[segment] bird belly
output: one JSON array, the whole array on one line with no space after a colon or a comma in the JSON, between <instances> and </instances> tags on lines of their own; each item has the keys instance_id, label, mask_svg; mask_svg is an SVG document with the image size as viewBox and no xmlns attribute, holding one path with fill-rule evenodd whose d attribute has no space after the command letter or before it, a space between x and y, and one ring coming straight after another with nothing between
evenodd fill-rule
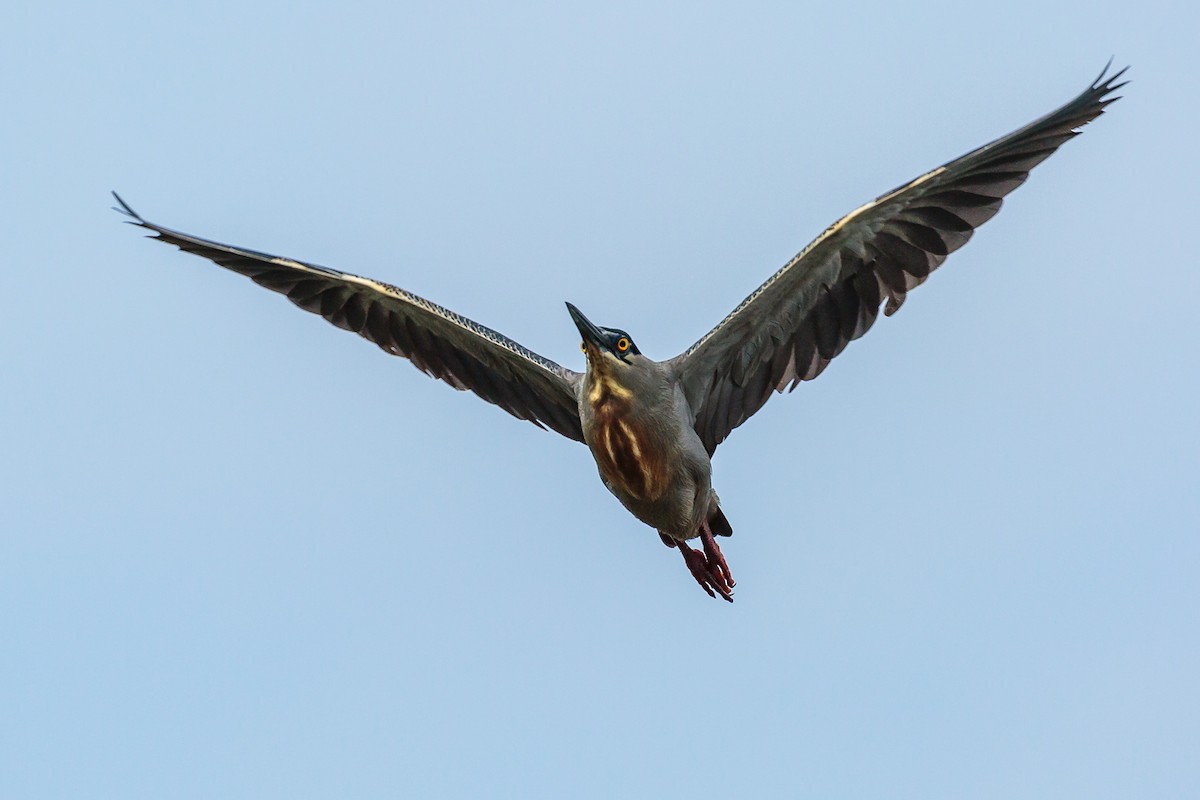
<instances>
[{"instance_id":1,"label":"bird belly","mask_svg":"<svg viewBox=\"0 0 1200 800\"><path fill-rule=\"evenodd\" d=\"M678 432L666 425L640 426L626 416L601 408L585 427L585 437L595 459L601 479L623 506L642 522L677 539L695 537L703 510L699 509L702 498L705 511L710 490L708 459L689 458L690 450L680 438L691 431ZM697 439L700 456L705 455Z\"/></svg>"}]
</instances>

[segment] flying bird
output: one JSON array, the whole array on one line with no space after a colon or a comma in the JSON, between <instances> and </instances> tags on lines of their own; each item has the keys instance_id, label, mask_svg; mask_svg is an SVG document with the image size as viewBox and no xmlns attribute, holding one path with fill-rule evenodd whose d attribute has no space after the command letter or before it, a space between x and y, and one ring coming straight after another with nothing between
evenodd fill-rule
<instances>
[{"instance_id":1,"label":"flying bird","mask_svg":"<svg viewBox=\"0 0 1200 800\"><path fill-rule=\"evenodd\" d=\"M245 276L344 329L352 331L459 390L468 390L516 417L588 445L603 484L638 519L656 530L666 546L678 549L691 575L709 595L731 601L735 581L715 537L733 534L712 483L710 459L721 442L762 407L770 397L817 377L848 344L869 330L880 312L894 314L909 293L1001 208L1002 199L1027 179L1029 172L1113 103L1125 68L1107 77L1108 67L1076 98L1032 123L926 173L843 216L761 285L710 331L678 357L661 362L645 357L627 331L593 324L574 304L566 307L581 336L587 366L582 374L565 368L497 332L403 289L373 279L184 234L147 221L113 193L129 222L150 230L151 236Z\"/></svg>"}]
</instances>

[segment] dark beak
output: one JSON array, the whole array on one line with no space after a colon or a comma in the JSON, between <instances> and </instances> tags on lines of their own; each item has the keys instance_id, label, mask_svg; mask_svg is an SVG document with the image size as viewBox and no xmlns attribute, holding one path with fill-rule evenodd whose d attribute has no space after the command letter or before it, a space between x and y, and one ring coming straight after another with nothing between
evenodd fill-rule
<instances>
[{"instance_id":1,"label":"dark beak","mask_svg":"<svg viewBox=\"0 0 1200 800\"><path fill-rule=\"evenodd\" d=\"M592 323L573 305L569 301L566 305L570 314L582 337L584 342L598 349L606 348L604 336L598 327Z\"/></svg>"}]
</instances>

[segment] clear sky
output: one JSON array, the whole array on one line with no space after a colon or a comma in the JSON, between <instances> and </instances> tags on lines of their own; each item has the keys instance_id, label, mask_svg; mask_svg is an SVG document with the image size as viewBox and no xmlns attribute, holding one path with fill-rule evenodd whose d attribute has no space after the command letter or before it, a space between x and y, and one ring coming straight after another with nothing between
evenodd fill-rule
<instances>
[{"instance_id":1,"label":"clear sky","mask_svg":"<svg viewBox=\"0 0 1200 800\"><path fill-rule=\"evenodd\" d=\"M3 12L2 85L4 344L0 432L0 796L10 798L604 797L1035 798L1184 797L1200 791L1200 464L1196 230L1197 18L1193 3L1036 3L467 4L19 3ZM151 220L197 234L381 278L451 307L576 370L583 366L566 299L601 324L627 329L652 358L678 354L835 218L886 190L1048 111L1086 87L1111 55L1132 66L1124 99L1041 167L967 247L812 383L772 401L717 452L714 481L737 533L723 546L739 584L733 606L707 598L671 551L605 492L586 449L449 388L243 279L142 237L109 209L112 188Z\"/></svg>"}]
</instances>

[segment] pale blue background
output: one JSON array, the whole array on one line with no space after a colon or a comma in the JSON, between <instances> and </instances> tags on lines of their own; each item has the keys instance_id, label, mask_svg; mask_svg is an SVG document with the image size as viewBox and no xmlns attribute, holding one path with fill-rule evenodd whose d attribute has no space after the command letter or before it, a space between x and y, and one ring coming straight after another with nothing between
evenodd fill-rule
<instances>
[{"instance_id":1,"label":"pale blue background","mask_svg":"<svg viewBox=\"0 0 1200 800\"><path fill-rule=\"evenodd\" d=\"M1198 394L1196 207L1198 100L1194 3L941 3L469 5L323 7L285 3L24 3L3 13L3 390L0 411L0 796L7 798L479 797L1168 798L1200 793ZM704 597L673 553L606 494L585 449L448 388L240 278L141 237L108 209L112 187L151 219L191 232L380 277L442 302L576 369L583 365L564 299L665 359L686 347L829 222L874 196L1051 109L1085 87L1110 55L1133 66L1125 99L1036 172L964 251L813 383L771 403L718 452L715 481L738 533L724 547L740 585L733 607Z\"/></svg>"}]
</instances>

